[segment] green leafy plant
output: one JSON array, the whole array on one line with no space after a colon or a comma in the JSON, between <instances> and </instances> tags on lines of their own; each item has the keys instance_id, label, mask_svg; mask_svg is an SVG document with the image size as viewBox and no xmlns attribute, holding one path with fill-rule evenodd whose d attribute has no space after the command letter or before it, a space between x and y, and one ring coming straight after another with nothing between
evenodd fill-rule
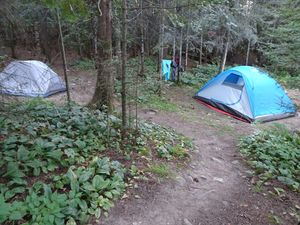
<instances>
[{"instance_id":1,"label":"green leafy plant","mask_svg":"<svg viewBox=\"0 0 300 225\"><path fill-rule=\"evenodd\" d=\"M150 166L145 170L152 173L162 178L168 177L172 175L172 173L170 167L167 165L162 163L160 164L155 164Z\"/></svg>"},{"instance_id":2,"label":"green leafy plant","mask_svg":"<svg viewBox=\"0 0 300 225\"><path fill-rule=\"evenodd\" d=\"M178 111L178 109L177 105L168 101L162 97L161 97L154 95L148 98L143 100L143 104L144 104L148 106L152 109L156 109L166 111L174 112Z\"/></svg>"},{"instance_id":3,"label":"green leafy plant","mask_svg":"<svg viewBox=\"0 0 300 225\"><path fill-rule=\"evenodd\" d=\"M213 64L206 64L208 65L199 66L193 69L189 72L184 72L181 77L181 82L186 85L191 86L198 88L202 86L212 78L218 74L218 69L217 65Z\"/></svg>"},{"instance_id":4,"label":"green leafy plant","mask_svg":"<svg viewBox=\"0 0 300 225\"><path fill-rule=\"evenodd\" d=\"M95 68L95 62L93 60L85 58L81 59L74 60L71 64L71 66L75 67L76 69L85 70L94 70Z\"/></svg>"},{"instance_id":5,"label":"green leafy plant","mask_svg":"<svg viewBox=\"0 0 300 225\"><path fill-rule=\"evenodd\" d=\"M298 134L290 131L282 125L277 125L247 137L242 138L239 146L242 154L247 157L250 165L254 167L262 180L266 181L267 179L274 178L287 185L297 191L300 191L300 168L299 164L300 156L300 138Z\"/></svg>"},{"instance_id":6,"label":"green leafy plant","mask_svg":"<svg viewBox=\"0 0 300 225\"><path fill-rule=\"evenodd\" d=\"M121 140L120 135L121 120L117 117L72 104L68 106L56 106L52 103L41 99L33 99L33 100L17 104L7 105L3 114L0 111L0 174L2 178L0 184L0 223L9 224L13 223L34 224L72 224L77 223L86 224L91 216L98 218L103 214L107 215L109 209L114 206L114 201L120 197L125 189L125 174L126 170L123 165L106 157L107 146L117 150ZM157 156L171 159L179 156L180 148L187 149L190 144L189 140L169 129L154 124L138 121L138 138L135 134L129 133L126 154L131 157L130 153L136 151L140 152L138 156L146 154L150 157ZM137 175L141 172L134 166L128 167L132 176ZM126 158L125 154L118 152L122 157ZM108 129L107 118L109 118L109 131ZM137 140L134 147L133 140Z\"/></svg>"}]
</instances>

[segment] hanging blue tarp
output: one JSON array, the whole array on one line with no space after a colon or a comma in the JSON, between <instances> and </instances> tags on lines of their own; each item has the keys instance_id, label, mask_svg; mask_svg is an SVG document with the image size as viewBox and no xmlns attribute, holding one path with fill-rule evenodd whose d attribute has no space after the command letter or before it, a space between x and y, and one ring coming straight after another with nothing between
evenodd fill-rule
<instances>
[{"instance_id":1,"label":"hanging blue tarp","mask_svg":"<svg viewBox=\"0 0 300 225\"><path fill-rule=\"evenodd\" d=\"M238 66L225 71L216 76L205 85L196 93L195 98L206 104L207 104L217 109L250 122L257 121L265 121L283 118L295 115L296 113L296 109L293 103L284 90L278 83L265 72L257 68L249 66Z\"/></svg>"},{"instance_id":2,"label":"hanging blue tarp","mask_svg":"<svg viewBox=\"0 0 300 225\"><path fill-rule=\"evenodd\" d=\"M171 73L171 60L162 60L162 70L163 78L166 82L167 81L170 79Z\"/></svg>"}]
</instances>

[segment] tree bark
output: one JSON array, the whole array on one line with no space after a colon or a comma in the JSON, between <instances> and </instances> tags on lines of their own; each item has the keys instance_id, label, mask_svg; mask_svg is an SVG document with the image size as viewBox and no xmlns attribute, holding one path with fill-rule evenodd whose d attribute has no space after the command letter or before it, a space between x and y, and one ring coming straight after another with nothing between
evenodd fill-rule
<instances>
[{"instance_id":1,"label":"tree bark","mask_svg":"<svg viewBox=\"0 0 300 225\"><path fill-rule=\"evenodd\" d=\"M116 68L117 66L116 71L117 69L116 74L117 72L116 77L119 80L121 80L122 67L121 65L122 57L121 42L120 34L118 34L116 38L117 39L116 42L116 48L117 60L118 62Z\"/></svg>"},{"instance_id":2,"label":"tree bark","mask_svg":"<svg viewBox=\"0 0 300 225\"><path fill-rule=\"evenodd\" d=\"M76 32L77 49L78 54L81 60L83 57L82 41L80 35L80 33L78 32Z\"/></svg>"},{"instance_id":3,"label":"tree bark","mask_svg":"<svg viewBox=\"0 0 300 225\"><path fill-rule=\"evenodd\" d=\"M60 18L59 11L60 10L56 9L57 21L58 19L58 25L60 37L61 52L63 63L64 75L66 86L67 96L67 100L69 104L71 100L70 97L69 85L67 71L67 65L65 51L63 35L62 31Z\"/></svg>"},{"instance_id":4,"label":"tree bark","mask_svg":"<svg viewBox=\"0 0 300 225\"><path fill-rule=\"evenodd\" d=\"M165 0L161 0L161 7L162 9L160 11L160 45L159 62L159 80L162 79L163 75L162 70L162 62L164 54L164 11L162 10L165 6Z\"/></svg>"},{"instance_id":5,"label":"tree bark","mask_svg":"<svg viewBox=\"0 0 300 225\"><path fill-rule=\"evenodd\" d=\"M201 66L202 65L202 61L203 49L203 34L201 31L200 44L199 59L199 65Z\"/></svg>"},{"instance_id":6,"label":"tree bark","mask_svg":"<svg viewBox=\"0 0 300 225\"><path fill-rule=\"evenodd\" d=\"M185 70L187 70L188 62L188 52L189 46L188 39L186 40L185 53Z\"/></svg>"},{"instance_id":7,"label":"tree bark","mask_svg":"<svg viewBox=\"0 0 300 225\"><path fill-rule=\"evenodd\" d=\"M179 62L177 70L177 84L181 83L180 82L180 72L181 68L182 56L183 40L183 30L181 26L180 31L180 39L179 54Z\"/></svg>"},{"instance_id":8,"label":"tree bark","mask_svg":"<svg viewBox=\"0 0 300 225\"><path fill-rule=\"evenodd\" d=\"M176 55L176 32L174 32L173 43L173 53L172 51L173 55L172 58L174 62Z\"/></svg>"},{"instance_id":9,"label":"tree bark","mask_svg":"<svg viewBox=\"0 0 300 225\"><path fill-rule=\"evenodd\" d=\"M141 69L140 70L139 75L143 77L144 75L144 31L143 14L143 0L141 0L140 5L141 14L140 17L140 25L141 39L140 60Z\"/></svg>"},{"instance_id":10,"label":"tree bark","mask_svg":"<svg viewBox=\"0 0 300 225\"><path fill-rule=\"evenodd\" d=\"M149 22L147 22L144 35L145 37L144 43L146 44L144 44L145 48L145 55L148 56L150 55L150 43L149 38L150 40L149 35Z\"/></svg>"},{"instance_id":11,"label":"tree bark","mask_svg":"<svg viewBox=\"0 0 300 225\"><path fill-rule=\"evenodd\" d=\"M251 43L251 40L248 40L247 51L246 56L246 60L245 65L248 65L249 59L250 49L251 45L250 47Z\"/></svg>"},{"instance_id":12,"label":"tree bark","mask_svg":"<svg viewBox=\"0 0 300 225\"><path fill-rule=\"evenodd\" d=\"M101 109L107 108L110 113L113 108L112 102L113 88L113 79L111 66L112 60L112 35L111 12L111 0L101 0L100 6L102 14L103 15L99 14L99 27L98 38L98 42L100 47L98 50L97 69L98 67L96 87L92 100L90 104L95 107Z\"/></svg>"},{"instance_id":13,"label":"tree bark","mask_svg":"<svg viewBox=\"0 0 300 225\"><path fill-rule=\"evenodd\" d=\"M92 15L94 16L92 18L93 34L93 51L94 59L96 59L98 54L98 42L97 38L98 34L98 20L97 16Z\"/></svg>"},{"instance_id":14,"label":"tree bark","mask_svg":"<svg viewBox=\"0 0 300 225\"><path fill-rule=\"evenodd\" d=\"M35 55L39 55L41 53L40 38L39 28L39 24L38 22L34 22L34 46L36 50L35 53Z\"/></svg>"},{"instance_id":15,"label":"tree bark","mask_svg":"<svg viewBox=\"0 0 300 225\"><path fill-rule=\"evenodd\" d=\"M15 25L14 26L13 22L11 22L10 27L10 44L9 42L11 51L11 57L16 59L17 58L16 51L15 49L17 40L16 41Z\"/></svg>"},{"instance_id":16,"label":"tree bark","mask_svg":"<svg viewBox=\"0 0 300 225\"><path fill-rule=\"evenodd\" d=\"M174 34L173 41L173 58L172 56L173 60L174 61L175 61L176 53L176 38L177 28L175 24L174 31L173 36ZM175 1L174 15L175 13L176 15L176 5L177 5Z\"/></svg>"},{"instance_id":17,"label":"tree bark","mask_svg":"<svg viewBox=\"0 0 300 225\"><path fill-rule=\"evenodd\" d=\"M48 26L47 19L50 15L49 16L49 11L45 11L43 17L43 18L40 23L40 36L39 34L40 40L41 54L45 56L46 56L46 60L49 62L52 62L51 48L50 39L51 39L50 36L49 28Z\"/></svg>"},{"instance_id":18,"label":"tree bark","mask_svg":"<svg viewBox=\"0 0 300 225\"><path fill-rule=\"evenodd\" d=\"M221 64L220 71L219 71L220 73L224 71L226 63L228 50L229 46L229 40L227 40L224 51Z\"/></svg>"},{"instance_id":19,"label":"tree bark","mask_svg":"<svg viewBox=\"0 0 300 225\"><path fill-rule=\"evenodd\" d=\"M185 54L185 62L184 66L185 70L187 70L188 62L188 58L189 44L189 40L190 24L190 17L191 11L189 6L188 11L188 19L187 28L186 39ZM190 1L189 0L188 1L188 7L190 3Z\"/></svg>"},{"instance_id":20,"label":"tree bark","mask_svg":"<svg viewBox=\"0 0 300 225\"><path fill-rule=\"evenodd\" d=\"M121 92L122 97L121 101L122 109L122 130L123 128L122 135L122 140L124 140L125 136L125 129L127 128L126 111L126 72L127 52L127 20L126 22L127 14L127 2L128 1L124 0L122 2L122 49L121 56L122 54L121 73L121 79L122 83Z\"/></svg>"}]
</instances>

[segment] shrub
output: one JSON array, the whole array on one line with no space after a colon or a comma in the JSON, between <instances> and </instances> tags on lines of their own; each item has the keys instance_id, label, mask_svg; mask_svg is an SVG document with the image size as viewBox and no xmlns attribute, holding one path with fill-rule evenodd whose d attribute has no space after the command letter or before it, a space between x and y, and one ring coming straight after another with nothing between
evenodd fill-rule
<instances>
[{"instance_id":1,"label":"shrub","mask_svg":"<svg viewBox=\"0 0 300 225\"><path fill-rule=\"evenodd\" d=\"M291 187L295 190L299 191L300 179L300 138L299 134L290 131L282 125L276 125L247 137L242 138L239 145L241 153L246 156L251 166L255 168L256 171L262 179L274 178Z\"/></svg>"},{"instance_id":2,"label":"shrub","mask_svg":"<svg viewBox=\"0 0 300 225\"><path fill-rule=\"evenodd\" d=\"M190 86L194 86L198 87L202 86L212 78L218 74L218 66L214 64L206 64L208 65L200 66L199 66L191 70L191 72L184 72L181 77L181 81L182 83Z\"/></svg>"},{"instance_id":3,"label":"shrub","mask_svg":"<svg viewBox=\"0 0 300 225\"><path fill-rule=\"evenodd\" d=\"M77 59L72 62L71 65L72 66L78 69L83 70L94 70L95 68L95 61L90 59L84 58L82 59Z\"/></svg>"}]
</instances>

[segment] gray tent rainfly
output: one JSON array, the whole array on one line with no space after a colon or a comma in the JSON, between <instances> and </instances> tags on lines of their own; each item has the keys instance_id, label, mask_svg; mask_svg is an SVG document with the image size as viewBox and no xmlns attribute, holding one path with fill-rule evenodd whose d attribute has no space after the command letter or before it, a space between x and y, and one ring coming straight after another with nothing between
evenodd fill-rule
<instances>
[{"instance_id":1,"label":"gray tent rainfly","mask_svg":"<svg viewBox=\"0 0 300 225\"><path fill-rule=\"evenodd\" d=\"M9 64L0 75L0 93L5 94L21 96L38 97L46 97L59 92L66 91L66 87L64 81L51 69L47 65L42 62L33 60L28 60L26 61L14 61Z\"/></svg>"}]
</instances>

